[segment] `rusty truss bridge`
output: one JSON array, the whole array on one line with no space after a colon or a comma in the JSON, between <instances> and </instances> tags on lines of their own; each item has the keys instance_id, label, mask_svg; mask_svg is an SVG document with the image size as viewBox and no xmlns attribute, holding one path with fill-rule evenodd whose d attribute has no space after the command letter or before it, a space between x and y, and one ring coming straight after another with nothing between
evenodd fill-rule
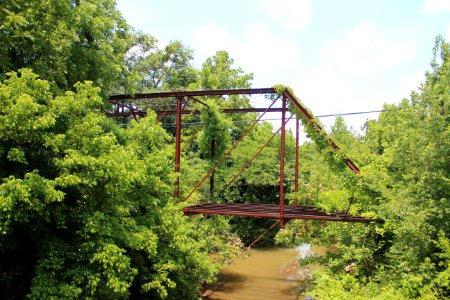
<instances>
[{"instance_id":1,"label":"rusty truss bridge","mask_svg":"<svg viewBox=\"0 0 450 300\"><path fill-rule=\"evenodd\" d=\"M183 212L187 215L203 214L208 215L226 215L273 219L282 226L290 220L297 219L368 223L378 221L358 216L349 215L345 212L330 213L314 207L297 205L297 201L294 201L294 205L285 205L285 141L286 123L294 117L296 122L295 131L296 141L294 191L298 193L299 181L299 116L308 124L312 126L318 132L324 133L324 128L311 113L295 96L288 88L281 92L273 88L263 88L261 89L242 89L160 92L130 95L111 95L109 101L112 105L112 110L105 112L108 116L114 117L137 118L146 115L149 108L156 112L161 122L168 116L175 116L175 172L180 173L182 120L182 116L188 114L200 114L199 110L189 108L189 101L208 106L204 99L210 97L217 97L222 100L233 95L241 96L264 95L273 100L268 107L250 108L230 108L222 109L222 113L260 113L259 117L254 120L244 133L204 176L192 190L184 197L184 201L188 200L212 174L215 170L257 124L266 113L276 112L281 114L281 124L279 129L273 133L272 137L265 143L225 187L226 188L244 171L259 154L273 139L276 135L280 135L280 159L279 163L280 169L279 176L280 180L279 197L274 204L222 203L203 203L184 207ZM345 164L356 174L361 174L358 168L349 158L344 158ZM174 198L180 199L180 180L178 176L175 185ZM339 146L329 137L326 141L333 151L339 151ZM274 107L274 103L281 99L281 107ZM289 110L295 112L287 119L286 115Z\"/></svg>"}]
</instances>

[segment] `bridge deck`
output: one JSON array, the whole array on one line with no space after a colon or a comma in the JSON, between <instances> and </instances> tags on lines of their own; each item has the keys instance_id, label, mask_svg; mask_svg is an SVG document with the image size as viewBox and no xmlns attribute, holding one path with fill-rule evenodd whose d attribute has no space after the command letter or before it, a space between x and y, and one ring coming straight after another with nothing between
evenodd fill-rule
<instances>
[{"instance_id":1,"label":"bridge deck","mask_svg":"<svg viewBox=\"0 0 450 300\"><path fill-rule=\"evenodd\" d=\"M273 204L253 204L231 203L205 203L183 208L183 212L187 215L203 214L214 215L227 215L274 219L280 219L280 209L279 205ZM284 218L286 221L294 219L304 219L330 221L353 222L361 222L365 223L376 222L377 220L368 219L360 216L354 216L343 213L329 213L311 206L300 206L284 205Z\"/></svg>"}]
</instances>

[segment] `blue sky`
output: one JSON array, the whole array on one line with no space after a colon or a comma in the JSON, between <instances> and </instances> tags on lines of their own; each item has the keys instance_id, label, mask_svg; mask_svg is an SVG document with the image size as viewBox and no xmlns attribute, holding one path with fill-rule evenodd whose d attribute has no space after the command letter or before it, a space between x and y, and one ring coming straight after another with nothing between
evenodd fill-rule
<instances>
[{"instance_id":1,"label":"blue sky","mask_svg":"<svg viewBox=\"0 0 450 300\"><path fill-rule=\"evenodd\" d=\"M162 45L174 40L179 40L194 51L195 65L200 67L206 58L212 56L219 50L226 50L235 61L235 66L243 68L245 72L254 74L253 87L270 87L279 83L291 86L297 95L317 115L361 111L380 110L384 103L398 103L424 80L424 72L429 68L435 37L440 34L450 41L450 0L344 0L336 1L314 0L239 0L218 1L194 0L187 1L155 0L117 0L117 6L130 25L159 39ZM346 122L358 131L368 118L376 118L376 114L344 117ZM333 118L322 118L322 122L328 126L334 122Z\"/></svg>"}]
</instances>

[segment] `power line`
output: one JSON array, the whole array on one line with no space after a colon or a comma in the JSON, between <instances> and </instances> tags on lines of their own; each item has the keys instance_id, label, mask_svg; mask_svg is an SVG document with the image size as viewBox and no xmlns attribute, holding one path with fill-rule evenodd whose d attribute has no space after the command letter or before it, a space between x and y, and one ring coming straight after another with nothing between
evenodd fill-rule
<instances>
[{"instance_id":1,"label":"power line","mask_svg":"<svg viewBox=\"0 0 450 300\"><path fill-rule=\"evenodd\" d=\"M358 112L340 113L324 115L319 115L316 117L335 117L340 116L357 115L366 114L377 113L393 111L396 111L404 109L405 108L399 108L395 109L378 110L366 111Z\"/></svg>"},{"instance_id":2,"label":"power line","mask_svg":"<svg viewBox=\"0 0 450 300\"><path fill-rule=\"evenodd\" d=\"M368 114L385 112L401 110L405 108L398 108L396 109L375 110L369 111L352 112L344 113L339 113L323 115L317 115L316 117L320 118L333 117L344 116L357 115ZM189 126L202 125L205 123L203 122L197 121L199 122L186 122L181 124L184 126ZM231 122L235 123L233 124L242 123L247 123L254 122L254 120L235 120ZM281 121L281 118L272 118L268 119L261 119L260 122L269 121ZM176 123L165 123L167 124L163 124L163 127L169 127L167 128L175 127Z\"/></svg>"}]
</instances>

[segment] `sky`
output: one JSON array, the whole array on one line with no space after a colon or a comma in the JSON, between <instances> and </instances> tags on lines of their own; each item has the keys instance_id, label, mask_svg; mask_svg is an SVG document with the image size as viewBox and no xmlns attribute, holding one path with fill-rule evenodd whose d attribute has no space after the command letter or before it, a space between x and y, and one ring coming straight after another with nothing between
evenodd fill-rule
<instances>
[{"instance_id":1,"label":"sky","mask_svg":"<svg viewBox=\"0 0 450 300\"><path fill-rule=\"evenodd\" d=\"M129 24L136 29L155 36L162 46L177 39L194 51L194 65L200 68L205 59L214 55L218 50L226 50L234 60L234 67L240 67L247 73L253 73L252 88L262 88L282 84L290 86L298 97L317 115L380 110L384 103L398 103L404 98L408 98L412 90L417 90L433 57L432 49L437 35L442 35L446 41L450 41L450 0L342 0L338 1L314 0L230 0L226 1L200 0L181 1L169 0L117 0L117 6ZM359 132L367 119L375 119L377 114L344 116L346 124ZM334 118L320 118L328 128L334 122ZM257 99L253 105L258 106Z\"/></svg>"}]
</instances>

